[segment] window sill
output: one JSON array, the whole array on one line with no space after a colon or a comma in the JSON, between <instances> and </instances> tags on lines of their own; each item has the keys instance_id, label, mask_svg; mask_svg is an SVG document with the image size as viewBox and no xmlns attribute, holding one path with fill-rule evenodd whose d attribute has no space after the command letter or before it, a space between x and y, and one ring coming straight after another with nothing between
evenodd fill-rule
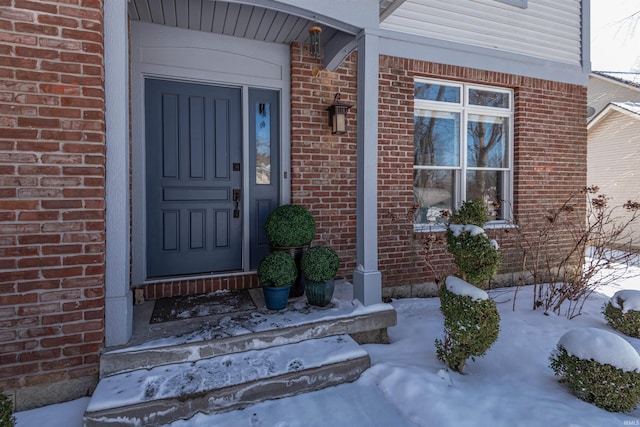
<instances>
[{"instance_id":1,"label":"window sill","mask_svg":"<svg viewBox=\"0 0 640 427\"><path fill-rule=\"evenodd\" d=\"M414 233L429 233L446 232L447 228L445 224L414 224ZM508 229L516 228L518 226L508 221L493 221L488 223L483 227L485 230L489 230Z\"/></svg>"}]
</instances>

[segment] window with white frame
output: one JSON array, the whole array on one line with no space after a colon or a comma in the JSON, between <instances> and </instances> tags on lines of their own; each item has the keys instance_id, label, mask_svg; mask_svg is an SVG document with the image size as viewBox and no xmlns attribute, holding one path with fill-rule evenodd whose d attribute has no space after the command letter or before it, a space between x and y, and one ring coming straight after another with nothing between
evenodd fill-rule
<instances>
[{"instance_id":1,"label":"window with white frame","mask_svg":"<svg viewBox=\"0 0 640 427\"><path fill-rule=\"evenodd\" d=\"M507 216L509 203L503 202L512 200L513 92L506 89L445 81L415 79L414 86L414 198L417 207L414 220L416 224L435 225L446 223L446 213L459 207L463 201L480 199L486 202L490 212L490 219L494 221L504 220Z\"/></svg>"}]
</instances>

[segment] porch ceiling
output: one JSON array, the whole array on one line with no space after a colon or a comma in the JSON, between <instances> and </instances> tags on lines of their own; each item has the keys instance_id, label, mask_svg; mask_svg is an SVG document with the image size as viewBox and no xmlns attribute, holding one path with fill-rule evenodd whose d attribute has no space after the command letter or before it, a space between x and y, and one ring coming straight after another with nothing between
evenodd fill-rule
<instances>
[{"instance_id":1,"label":"porch ceiling","mask_svg":"<svg viewBox=\"0 0 640 427\"><path fill-rule=\"evenodd\" d=\"M308 29L314 21L305 17L252 5L224 1L206 0L131 0L129 4L129 18L133 20L238 37L261 41L288 44L294 41L307 42L309 36ZM339 31L321 22L323 41L327 42L338 35Z\"/></svg>"}]
</instances>

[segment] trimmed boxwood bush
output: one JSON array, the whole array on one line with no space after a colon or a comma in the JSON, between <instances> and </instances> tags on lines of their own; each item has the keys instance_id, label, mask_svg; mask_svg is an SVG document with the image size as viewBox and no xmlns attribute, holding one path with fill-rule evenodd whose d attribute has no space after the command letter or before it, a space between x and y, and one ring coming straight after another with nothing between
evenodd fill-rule
<instances>
[{"instance_id":1,"label":"trimmed boxwood bush","mask_svg":"<svg viewBox=\"0 0 640 427\"><path fill-rule=\"evenodd\" d=\"M310 212L305 208L299 205L291 204L280 206L271 212L267 217L264 228L265 234L267 238L274 247L299 247L309 245L315 236L316 226L315 220Z\"/></svg>"},{"instance_id":2,"label":"trimmed boxwood bush","mask_svg":"<svg viewBox=\"0 0 640 427\"><path fill-rule=\"evenodd\" d=\"M315 246L310 248L303 254L301 262L301 270L306 280L317 282L334 279L338 271L340 261L338 255L331 247L325 246Z\"/></svg>"},{"instance_id":3,"label":"trimmed boxwood bush","mask_svg":"<svg viewBox=\"0 0 640 427\"><path fill-rule=\"evenodd\" d=\"M640 338L640 311L632 310L625 310L624 292L631 292L629 291L619 291L612 297L612 301L610 301L605 304L603 314L608 324L615 329L629 336L633 337Z\"/></svg>"},{"instance_id":4,"label":"trimmed boxwood bush","mask_svg":"<svg viewBox=\"0 0 640 427\"><path fill-rule=\"evenodd\" d=\"M487 351L498 338L500 317L494 301L490 298L479 300L467 295L459 295L448 290L446 286L442 286L439 291L439 295L441 302L441 310L444 316L444 339L435 341L437 357L455 371L461 372L467 360L486 355Z\"/></svg>"},{"instance_id":5,"label":"trimmed boxwood bush","mask_svg":"<svg viewBox=\"0 0 640 427\"><path fill-rule=\"evenodd\" d=\"M282 287L292 285L296 280L298 274L295 262L292 256L285 252L279 251L268 253L260 262L257 269L257 275L260 282L264 286Z\"/></svg>"},{"instance_id":6,"label":"trimmed boxwood bush","mask_svg":"<svg viewBox=\"0 0 640 427\"><path fill-rule=\"evenodd\" d=\"M11 400L4 394L0 392L0 427L14 427L16 422L15 418L13 414L13 405Z\"/></svg>"},{"instance_id":7,"label":"trimmed boxwood bush","mask_svg":"<svg viewBox=\"0 0 640 427\"><path fill-rule=\"evenodd\" d=\"M459 210L454 210L449 220L449 223L458 224L470 224L482 227L487 223L489 219L484 202L482 200L476 199L477 200L465 201Z\"/></svg>"},{"instance_id":8,"label":"trimmed boxwood bush","mask_svg":"<svg viewBox=\"0 0 640 427\"><path fill-rule=\"evenodd\" d=\"M447 250L453 255L455 264L457 268L457 275L467 282L480 287L485 287L489 281L497 272L500 266L502 258L496 243L487 237L482 228L488 219L484 203L480 200L466 201L459 210L454 212L449 221L446 233Z\"/></svg>"},{"instance_id":9,"label":"trimmed boxwood bush","mask_svg":"<svg viewBox=\"0 0 640 427\"><path fill-rule=\"evenodd\" d=\"M558 345L556 353L551 356L551 368L556 375L560 377L560 382L566 383L576 396L608 411L619 412L627 412L633 410L640 401L640 373L633 371L625 371L608 364L602 364L593 360L587 360L569 354L564 347Z\"/></svg>"}]
</instances>

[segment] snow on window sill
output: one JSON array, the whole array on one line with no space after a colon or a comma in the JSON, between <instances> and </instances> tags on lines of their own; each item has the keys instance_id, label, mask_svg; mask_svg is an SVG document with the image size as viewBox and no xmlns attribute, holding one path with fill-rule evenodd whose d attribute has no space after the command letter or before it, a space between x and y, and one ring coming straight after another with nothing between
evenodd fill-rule
<instances>
[{"instance_id":1,"label":"snow on window sill","mask_svg":"<svg viewBox=\"0 0 640 427\"><path fill-rule=\"evenodd\" d=\"M414 224L414 232L419 233L428 233L445 232L447 229L446 224ZM518 226L508 221L493 221L486 224L483 228L486 230L490 230L505 229L516 228Z\"/></svg>"}]
</instances>

